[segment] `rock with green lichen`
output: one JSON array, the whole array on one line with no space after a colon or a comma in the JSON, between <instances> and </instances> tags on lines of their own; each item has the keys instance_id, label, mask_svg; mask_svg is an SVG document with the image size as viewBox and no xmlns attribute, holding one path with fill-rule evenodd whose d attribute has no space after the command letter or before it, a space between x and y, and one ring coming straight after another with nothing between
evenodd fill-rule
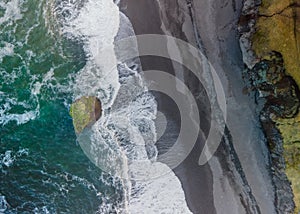
<instances>
[{"instance_id":1,"label":"rock with green lichen","mask_svg":"<svg viewBox=\"0 0 300 214\"><path fill-rule=\"evenodd\" d=\"M252 89L259 91L260 97L265 100L265 104L261 114L261 121L267 138L271 156L272 167L274 171L274 175L273 179L278 193L276 197L283 204L277 208L279 212L292 213L293 205L289 202L292 200L289 180L292 184L292 188L294 196L294 200L296 205L300 203L299 198L300 188L299 184L300 176L300 168L299 149L297 141L300 139L300 126L295 120L295 118L298 114L300 102L300 94L298 86L292 77L286 74L285 65L282 55L277 52L272 52L267 55L252 68L248 70L248 78L251 81ZM284 206L284 204L289 204L289 206ZM285 171L286 175L283 172Z\"/></svg>"},{"instance_id":2,"label":"rock with green lichen","mask_svg":"<svg viewBox=\"0 0 300 214\"><path fill-rule=\"evenodd\" d=\"M76 134L80 134L85 128L91 126L100 118L102 113L101 104L100 100L98 98L91 96L85 96L78 99L71 105L70 112L70 114L73 119L73 124Z\"/></svg>"},{"instance_id":3,"label":"rock with green lichen","mask_svg":"<svg viewBox=\"0 0 300 214\"><path fill-rule=\"evenodd\" d=\"M284 62L281 54L277 52L271 52L270 54L266 55L264 59L257 63L253 68L248 71L249 78L252 84L252 88L259 91L260 97L264 97L266 100L266 106L268 107L268 111L273 114L278 118L292 118L297 115L300 103L299 99L300 97L300 93L298 87L296 83L292 77L286 74Z\"/></svg>"},{"instance_id":4,"label":"rock with green lichen","mask_svg":"<svg viewBox=\"0 0 300 214\"><path fill-rule=\"evenodd\" d=\"M264 58L267 53L271 51L276 51L281 53L285 62L286 73L291 76L275 86L278 97L272 100L269 99L270 104L275 112L283 112L282 116L279 114L274 120L283 138L284 144L284 156L286 160L286 173L292 184L296 205L296 213L300 212L300 184L299 147L295 146L295 142L300 142L300 135L298 134L300 130L300 123L295 121L300 117L298 110L299 110L299 99L295 101L294 97L299 97L299 90L297 91L298 86L300 86L300 0L263 0L257 15L258 18L255 25L255 32L252 38L253 43L252 47L256 55L261 58ZM271 74L277 75L272 72ZM297 165L294 161L298 163Z\"/></svg>"},{"instance_id":5,"label":"rock with green lichen","mask_svg":"<svg viewBox=\"0 0 300 214\"><path fill-rule=\"evenodd\" d=\"M250 71L246 81L252 80L252 85L244 91L246 92L252 89L259 91L259 95L265 100L265 105L261 113L261 121L268 143L271 155L272 175L275 193L275 205L278 213L292 213L294 209L294 205L290 198L290 185L286 180L286 175L291 183L293 191L296 208L294 213L300 213L300 169L299 165L300 161L299 156L300 128L299 99L300 73L300 0L245 0L239 24L239 32L241 33L240 42L243 55L243 60L248 67ZM281 54L283 61L274 61L274 57L270 52Z\"/></svg>"},{"instance_id":6,"label":"rock with green lichen","mask_svg":"<svg viewBox=\"0 0 300 214\"><path fill-rule=\"evenodd\" d=\"M255 25L255 32L252 37L252 41L253 43L252 47L255 53L259 57L263 57L271 51L276 51L281 53L285 62L285 66L288 74L294 78L298 85L300 85L300 0L262 0L262 3L257 14L258 18Z\"/></svg>"},{"instance_id":7,"label":"rock with green lichen","mask_svg":"<svg viewBox=\"0 0 300 214\"><path fill-rule=\"evenodd\" d=\"M291 182L294 194L294 200L296 204L296 205L299 205L300 201L300 173L299 175L300 169L300 142L293 142L289 144L284 144L284 155L286 162L287 167L286 168L286 173ZM299 207L297 206L297 210L299 213Z\"/></svg>"},{"instance_id":8,"label":"rock with green lichen","mask_svg":"<svg viewBox=\"0 0 300 214\"><path fill-rule=\"evenodd\" d=\"M299 115L298 117L291 119L278 119L276 120L276 124L281 133L282 136L284 140L284 155L286 163L286 173L288 177L291 182L294 194L294 200L297 206L297 210L299 213L300 195L300 140L299 142L300 136L300 120Z\"/></svg>"}]
</instances>

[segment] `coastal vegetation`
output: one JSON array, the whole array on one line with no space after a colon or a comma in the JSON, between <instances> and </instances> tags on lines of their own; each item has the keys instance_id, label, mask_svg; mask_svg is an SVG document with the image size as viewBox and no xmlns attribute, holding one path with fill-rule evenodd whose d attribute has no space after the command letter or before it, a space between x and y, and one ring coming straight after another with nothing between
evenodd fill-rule
<instances>
[{"instance_id":1,"label":"coastal vegetation","mask_svg":"<svg viewBox=\"0 0 300 214\"><path fill-rule=\"evenodd\" d=\"M260 62L271 62L270 56L275 52L281 55L284 63L278 63L272 67L269 66L265 72L269 72L269 82L272 89L268 91L267 100L268 109L272 120L281 134L283 141L283 152L286 166L285 171L292 186L296 206L295 213L300 213L300 124L299 101L300 71L300 0L263 0L258 12L255 27L255 32L252 37L252 49L260 60ZM261 84L259 91L264 91ZM284 77L289 81L281 81ZM280 69L282 72L277 73Z\"/></svg>"}]
</instances>

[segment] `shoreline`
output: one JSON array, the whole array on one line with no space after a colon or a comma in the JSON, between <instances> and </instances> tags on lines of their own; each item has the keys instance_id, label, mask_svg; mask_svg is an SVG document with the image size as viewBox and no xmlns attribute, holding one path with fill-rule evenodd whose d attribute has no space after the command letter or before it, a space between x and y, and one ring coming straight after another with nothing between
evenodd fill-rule
<instances>
[{"instance_id":1,"label":"shoreline","mask_svg":"<svg viewBox=\"0 0 300 214\"><path fill-rule=\"evenodd\" d=\"M203 146L204 139L199 138L197 143L188 157L174 171L182 183L188 205L192 212L197 213L207 212L212 213L245 213L252 209L253 213L270 213L274 212L271 184L268 179L267 166L268 155L263 143L263 134L257 126L259 120L255 116L255 104L253 98L243 94L242 90L244 86L242 79L243 64L237 29L237 24L242 6L241 1L223 6L221 1L219 9L211 2L192 1L191 5L185 2L149 1L123 0L120 4L120 9L131 20L136 34L150 34L150 33L171 35L189 42L204 51L206 55L217 71L225 88L228 101L228 109L230 117L227 123L229 129L227 139L220 146L214 157L204 166L198 166L198 158ZM154 69L167 71L171 74L178 76L174 63L144 56L141 60L143 70ZM157 96L159 108L179 124L178 117L170 107L169 102L161 96ZM199 93L199 83L189 76L184 74L185 83L189 85L195 92ZM208 110L204 108L202 114L204 121L200 128L207 134L209 122L206 116ZM205 12L201 18L202 8L206 8ZM176 131L176 125L172 132ZM240 118L245 118L241 122Z\"/></svg>"},{"instance_id":2,"label":"shoreline","mask_svg":"<svg viewBox=\"0 0 300 214\"><path fill-rule=\"evenodd\" d=\"M184 161L177 167L173 171L182 183L185 196L188 206L193 213L202 213L206 212L211 214L216 213L213 202L213 183L211 179L212 175L208 164L199 167L198 164L199 153L203 145L204 140L199 139L192 151L185 161ZM128 0L126 3L126 10L121 10L131 21L136 34L165 34L160 27L162 22L159 17L159 9L158 5L149 0L141 2L141 1ZM158 104L158 111L162 111L170 122L171 120L173 125L170 131L174 133L179 129L180 123L180 116L173 110L174 104L172 101L160 94L155 94ZM174 76L174 71L172 62L161 58L143 57L141 59L143 70L149 70L153 69L166 71ZM163 150L164 144L171 144L176 140L177 136L173 134L163 136L157 143L158 150ZM121 1L120 8L124 7L125 2ZM144 25L143 21L148 23Z\"/></svg>"},{"instance_id":3,"label":"shoreline","mask_svg":"<svg viewBox=\"0 0 300 214\"><path fill-rule=\"evenodd\" d=\"M242 11L241 21L238 27L241 35L240 40L240 45L243 52L243 59L248 69L247 73L259 73L257 69L263 61L268 62L268 55L275 54L282 60L282 64L275 65L283 69L283 78L278 80L279 82L289 79L288 83L285 81L284 86L285 86L284 90L281 88L277 90L287 91L285 96L281 98L279 103L272 101L272 96L263 95L265 93L264 89L259 87L259 80L252 79L249 77L246 78L248 87L253 87L252 90L263 94L256 98L259 106L260 106L257 113L260 118L260 123L265 136L267 140L268 150L270 154L270 164L273 168L270 172L273 184L276 210L279 212L289 213L298 212L299 206L299 195L297 198L297 191L294 192L291 183L292 179L296 183L294 188L296 189L297 182L296 182L299 170L294 170L293 175L288 175L288 168L293 169L293 164L298 160L290 159L289 155L293 157L293 151L296 158L297 150L286 151L288 150L287 144L290 145L294 142L285 142L290 140L283 137L292 138L296 141L297 136L290 137L288 132L294 133L288 128L297 130L297 123L292 120L288 122L283 122L281 128L277 120L280 120L290 118L290 115L285 118L285 116L276 115L276 113L272 112L272 108L277 107L279 104L282 109L280 113L281 115L289 114L295 106L289 106L287 111L285 105L291 102L289 99L290 97L288 93L293 90L296 95L293 99L295 103L300 100L299 91L299 87L295 80L295 76L291 75L286 67L286 63L284 59L284 54L279 51L281 49L280 44L276 45L271 48L267 44L263 45L259 48L255 45L254 37L260 29L257 25L259 21L259 10L263 8L260 2L253 0L247 0ZM273 52L269 53L264 56L256 53L261 51L260 48ZM264 33L264 38L269 39L271 37L268 33ZM272 75L274 78L278 75L277 71L273 71ZM272 83L272 87L276 89L278 82ZM298 112L296 112L291 118L297 118ZM290 123L289 126L284 126L285 123ZM272 94L272 89L268 93ZM282 31L287 29L281 29ZM286 160L287 157L289 161Z\"/></svg>"}]
</instances>

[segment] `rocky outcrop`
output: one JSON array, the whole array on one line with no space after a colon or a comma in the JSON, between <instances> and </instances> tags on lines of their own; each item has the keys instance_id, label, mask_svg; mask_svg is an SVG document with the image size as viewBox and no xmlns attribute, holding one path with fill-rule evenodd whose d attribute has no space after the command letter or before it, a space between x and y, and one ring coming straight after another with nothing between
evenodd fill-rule
<instances>
[{"instance_id":1,"label":"rocky outcrop","mask_svg":"<svg viewBox=\"0 0 300 214\"><path fill-rule=\"evenodd\" d=\"M248 71L248 79L251 81L252 89L258 90L259 94L258 96L266 98L265 111L268 111L269 115L275 120L278 118L293 118L297 115L300 104L299 100L300 94L298 86L292 77L287 75L285 69L284 62L281 54L277 52L271 52L267 58L267 56L262 60L257 63L253 68Z\"/></svg>"},{"instance_id":2,"label":"rocky outcrop","mask_svg":"<svg viewBox=\"0 0 300 214\"><path fill-rule=\"evenodd\" d=\"M286 69L288 74L294 78L298 85L300 84L300 0L263 0L258 12L257 16L258 18L255 27L256 32L253 35L252 39L253 45L253 49L258 57L263 57L271 51L276 51L281 53L285 62Z\"/></svg>"},{"instance_id":3,"label":"rocky outcrop","mask_svg":"<svg viewBox=\"0 0 300 214\"><path fill-rule=\"evenodd\" d=\"M300 205L300 159L299 153L300 131L299 97L300 74L300 48L299 44L300 38L300 0L291 1L267 0L258 1L252 0L247 0L245 3L243 13L241 17L239 29L241 34L240 42L244 57L244 61L248 68L245 80L250 81L250 87L246 88L248 92L252 90L256 91L258 103L264 102L264 106L260 112L261 122L267 138L271 156L272 172L275 191L275 204L279 213L293 213L293 204L289 180L291 183L296 207L295 212L298 214Z\"/></svg>"},{"instance_id":4,"label":"rocky outcrop","mask_svg":"<svg viewBox=\"0 0 300 214\"><path fill-rule=\"evenodd\" d=\"M280 118L276 120L276 125L280 131L283 139L284 139L284 146L283 144L284 152L284 156L286 163L286 173L291 183L293 190L294 196L294 200L296 204L296 213L300 213L300 121L299 114L296 118L288 119L284 119Z\"/></svg>"},{"instance_id":5,"label":"rocky outcrop","mask_svg":"<svg viewBox=\"0 0 300 214\"><path fill-rule=\"evenodd\" d=\"M276 195L275 200L277 211L287 213L292 213L294 208L292 190L290 186L290 183L286 175L287 174L291 181L291 176L294 178L297 174L292 175L288 173L291 167L293 167L293 172L297 172L297 164L299 161L299 157L295 157L294 150L294 144L289 146L287 143L283 143L283 139L280 132L280 129L277 124L279 120L287 120L296 116L298 113L300 102L300 95L298 86L291 76L287 76L285 69L284 62L281 54L277 52L273 52L257 63L253 68L248 70L247 74L247 78L251 83L251 88L247 89L257 91L256 99L260 102L263 99L264 106L260 114L260 120L266 135L268 144L271 154L271 161L274 186ZM294 183L293 187L295 196L297 195L296 192L297 184ZM295 201L297 201L297 197L295 197Z\"/></svg>"},{"instance_id":6,"label":"rocky outcrop","mask_svg":"<svg viewBox=\"0 0 300 214\"><path fill-rule=\"evenodd\" d=\"M102 113L101 104L100 100L98 98L91 96L84 96L74 102L71 106L70 110L70 114L73 119L73 124L76 134L80 134L86 127L90 127L91 126L100 118Z\"/></svg>"}]
</instances>

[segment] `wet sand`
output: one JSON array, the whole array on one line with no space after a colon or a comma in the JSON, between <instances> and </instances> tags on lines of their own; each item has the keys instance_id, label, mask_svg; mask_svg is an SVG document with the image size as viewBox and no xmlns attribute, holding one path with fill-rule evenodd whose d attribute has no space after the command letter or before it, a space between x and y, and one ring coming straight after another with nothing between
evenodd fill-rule
<instances>
[{"instance_id":1,"label":"wet sand","mask_svg":"<svg viewBox=\"0 0 300 214\"><path fill-rule=\"evenodd\" d=\"M204 166L198 166L198 159L205 140L200 135L191 153L174 171L182 183L188 206L193 213L238 213L273 213L272 183L267 171L267 150L264 146L262 133L258 126L258 119L253 117L255 108L252 98L242 93L243 85L242 75L243 63L238 41L237 27L242 1L229 0L207 1L193 0L189 5L186 1L152 0L121 0L120 8L129 18L132 23L136 34L167 34L184 40L199 48L207 57L213 65L220 77L227 97L229 118L227 122L233 146L222 143L213 158ZM179 113L172 101L166 96L156 93L159 110L164 113L168 121L168 129L157 144L158 150L162 152L173 143L177 137L180 125ZM170 61L156 57L141 57L143 70L157 69L176 75L174 64ZM204 105L208 103L205 97L201 97L198 106L200 110L201 129L206 135L209 127L209 109ZM187 72L183 70L185 83L195 95L200 93L199 81Z\"/></svg>"},{"instance_id":2,"label":"wet sand","mask_svg":"<svg viewBox=\"0 0 300 214\"><path fill-rule=\"evenodd\" d=\"M173 170L182 183L184 190L188 206L193 213L208 213L213 214L215 211L213 200L213 187L212 174L209 165L200 166L198 165L199 153L202 149L204 140L199 138L190 155L178 166ZM165 34L161 29L161 22L157 2L150 0L129 0L121 2L121 9L129 18L137 35L142 34ZM176 140L180 125L180 115L178 111L176 111L176 104L168 97L158 93L155 93L156 99L158 103L158 111L162 112L166 117L168 121L168 128L162 138L158 141L157 145L159 152L163 151L165 147L169 147ZM170 73L174 75L174 71L172 63L168 60L157 57L141 57L141 61L143 70L161 70ZM174 83L174 91L176 89Z\"/></svg>"}]
</instances>

